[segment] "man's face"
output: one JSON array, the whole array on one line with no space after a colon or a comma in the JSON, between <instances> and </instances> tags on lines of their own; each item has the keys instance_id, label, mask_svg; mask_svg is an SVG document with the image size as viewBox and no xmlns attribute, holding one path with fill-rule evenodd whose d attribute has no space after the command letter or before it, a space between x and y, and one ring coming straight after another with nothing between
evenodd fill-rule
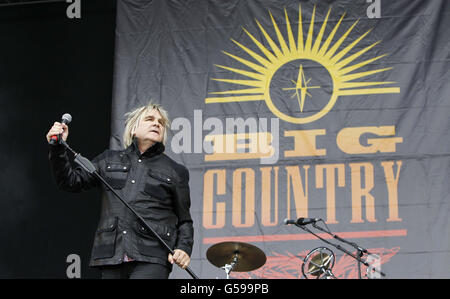
<instances>
[{"instance_id":1,"label":"man's face","mask_svg":"<svg viewBox=\"0 0 450 299\"><path fill-rule=\"evenodd\" d=\"M152 145L156 142L162 142L164 137L165 125L163 120L158 110L154 109L152 110L148 110L142 117L139 123L134 132L134 134L137 139L139 143L148 143Z\"/></svg>"}]
</instances>

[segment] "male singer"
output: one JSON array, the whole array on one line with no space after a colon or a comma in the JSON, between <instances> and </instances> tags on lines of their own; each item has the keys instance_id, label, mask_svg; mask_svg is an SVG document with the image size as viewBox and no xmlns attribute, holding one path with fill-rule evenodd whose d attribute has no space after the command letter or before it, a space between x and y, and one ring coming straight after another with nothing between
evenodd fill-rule
<instances>
[{"instance_id":1,"label":"male singer","mask_svg":"<svg viewBox=\"0 0 450 299\"><path fill-rule=\"evenodd\" d=\"M101 187L103 191L100 219L93 244L90 266L99 267L103 278L144 278L167 279L171 271L173 262L184 269L189 265L193 244L193 223L190 213L189 171L164 154L167 128L169 124L167 113L160 105L150 103L126 114L127 118L123 138L124 150L106 150L92 160L98 172L145 220L174 251L173 257L167 250L147 229L140 224L135 215L130 212L121 201L96 178L79 167L72 167L65 147L59 143L51 144L50 139L55 135L67 141L69 130L67 124L55 122L46 136L49 146L49 159L54 176L59 188L66 191L79 192L94 187Z\"/></svg>"}]
</instances>

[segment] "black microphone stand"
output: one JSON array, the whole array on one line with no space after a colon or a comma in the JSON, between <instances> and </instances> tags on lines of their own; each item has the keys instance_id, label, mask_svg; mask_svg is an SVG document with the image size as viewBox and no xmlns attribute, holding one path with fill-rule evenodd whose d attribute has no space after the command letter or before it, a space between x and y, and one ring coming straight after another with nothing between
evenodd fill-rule
<instances>
[{"instance_id":1,"label":"black microphone stand","mask_svg":"<svg viewBox=\"0 0 450 299\"><path fill-rule=\"evenodd\" d=\"M372 255L374 254L370 253L367 249L361 247L355 243L353 242L348 241L342 238L337 235L330 232L316 225L316 223L311 224L317 229L322 231L328 234L334 238L353 247L357 250L358 272L359 277L361 280L361 263L369 267L370 265L366 262L362 261L361 257L365 254ZM373 269L373 270L378 272L381 276L385 277L385 273L382 272L375 269ZM356 259L353 255L352 257Z\"/></svg>"},{"instance_id":2,"label":"black microphone stand","mask_svg":"<svg viewBox=\"0 0 450 299\"><path fill-rule=\"evenodd\" d=\"M95 167L88 159L84 157L80 154L75 152L65 141L61 139L61 143L69 150L74 154L74 161L79 165L85 170L96 177L125 205L141 222L145 227L151 231L151 232L170 253L174 256L174 252L168 245L154 230L151 226L147 224L145 220L114 190L98 172ZM185 270L188 272L193 279L199 279L192 271L188 266Z\"/></svg>"},{"instance_id":3,"label":"black microphone stand","mask_svg":"<svg viewBox=\"0 0 450 299\"><path fill-rule=\"evenodd\" d=\"M310 233L322 241L332 246L348 255L357 260L358 264L358 276L360 280L362 278L361 273L361 263L368 267L371 267L368 263L362 260L361 258L365 253L370 254L366 249L360 247L356 244L343 239L336 235L331 233L316 225L314 221L313 226L318 229L329 234L334 238L342 242L349 244L357 249L357 255L355 255L344 248L338 244L335 244L326 240L313 232L304 225L298 224L294 224L298 227ZM384 278L385 274L382 272L375 269L374 270L380 273Z\"/></svg>"}]
</instances>

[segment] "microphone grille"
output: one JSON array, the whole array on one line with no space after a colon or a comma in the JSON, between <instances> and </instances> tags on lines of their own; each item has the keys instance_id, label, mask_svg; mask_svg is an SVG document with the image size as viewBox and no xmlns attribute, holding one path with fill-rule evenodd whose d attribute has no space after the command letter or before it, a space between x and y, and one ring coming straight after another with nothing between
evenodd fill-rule
<instances>
[{"instance_id":1,"label":"microphone grille","mask_svg":"<svg viewBox=\"0 0 450 299\"><path fill-rule=\"evenodd\" d=\"M62 116L62 120L65 120L65 123L68 124L72 121L72 116L70 114L66 113Z\"/></svg>"},{"instance_id":2,"label":"microphone grille","mask_svg":"<svg viewBox=\"0 0 450 299\"><path fill-rule=\"evenodd\" d=\"M286 226L288 224L288 220L290 219L286 218L283 220L283 222Z\"/></svg>"}]
</instances>

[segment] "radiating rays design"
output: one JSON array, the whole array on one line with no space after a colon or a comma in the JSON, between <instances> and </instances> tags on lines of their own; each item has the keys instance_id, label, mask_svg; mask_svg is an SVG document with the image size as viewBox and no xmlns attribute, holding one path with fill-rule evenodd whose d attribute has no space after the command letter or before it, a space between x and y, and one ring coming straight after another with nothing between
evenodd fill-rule
<instances>
[{"instance_id":1,"label":"radiating rays design","mask_svg":"<svg viewBox=\"0 0 450 299\"><path fill-rule=\"evenodd\" d=\"M244 77L241 79L211 78L213 80L230 84L230 89L221 91L209 92L210 97L205 99L205 103L226 103L248 101L265 101L272 112L286 121L297 123L305 123L313 121L325 115L334 105L339 96L399 93L400 87L377 87L383 85L391 85L397 83L390 81L367 81L368 77L375 74L385 72L392 69L392 67L361 71L360 69L386 56L385 54L358 62L357 59L375 47L380 41L375 42L354 53L350 52L371 32L371 28L341 49L345 41L350 38L352 32L360 20L355 21L339 38L337 34L346 13L342 15L327 37L324 35L331 11L331 7L328 11L314 40L314 27L316 15L316 7L314 7L310 22L305 35L303 25L301 5L299 7L297 36L295 37L287 11L284 9L287 38L284 37L271 12L269 12L276 38L272 38L257 19L256 23L268 47L267 47L245 28L243 30L253 43L252 48L257 48L258 52L232 38L232 42L249 55L251 59L244 58L225 51L223 53L242 65L248 68L244 69L220 65L215 65L219 68ZM294 117L284 114L274 105L270 96L270 83L276 71L285 64L298 59L311 60L317 62L327 70L330 75L333 86L333 92L327 105L318 113L312 116L302 117ZM288 95L286 101L292 96Z\"/></svg>"}]
</instances>

